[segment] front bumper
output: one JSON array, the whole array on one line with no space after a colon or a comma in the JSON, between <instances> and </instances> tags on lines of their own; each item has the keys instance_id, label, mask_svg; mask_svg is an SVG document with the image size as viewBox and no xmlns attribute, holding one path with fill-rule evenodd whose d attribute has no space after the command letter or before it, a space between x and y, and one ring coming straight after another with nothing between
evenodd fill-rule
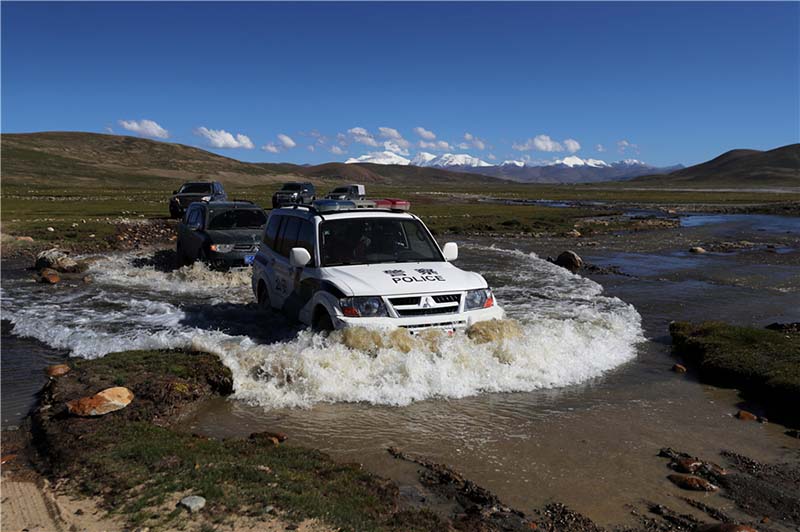
<instances>
[{"instance_id":1,"label":"front bumper","mask_svg":"<svg viewBox=\"0 0 800 532\"><path fill-rule=\"evenodd\" d=\"M209 259L212 265L219 266L233 267L238 266L246 266L251 264L253 262L246 262L246 256L254 257L257 252L256 250L246 251L235 250L227 253L222 253L210 251L209 254Z\"/></svg>"},{"instance_id":2,"label":"front bumper","mask_svg":"<svg viewBox=\"0 0 800 532\"><path fill-rule=\"evenodd\" d=\"M448 330L458 330L465 329L478 322L505 318L505 311L499 306L495 304L493 307L457 313L395 318L391 317L379 317L375 318L361 317L349 317L342 315L338 315L333 318L333 324L336 329L358 326L373 328L392 328L399 327L408 329L412 333L418 330L433 328Z\"/></svg>"}]
</instances>

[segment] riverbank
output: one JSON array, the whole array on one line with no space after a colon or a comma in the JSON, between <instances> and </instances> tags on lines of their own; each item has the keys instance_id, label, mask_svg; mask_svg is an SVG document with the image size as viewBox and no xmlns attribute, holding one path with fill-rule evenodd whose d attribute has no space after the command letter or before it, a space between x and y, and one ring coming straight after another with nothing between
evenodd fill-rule
<instances>
[{"instance_id":1,"label":"riverbank","mask_svg":"<svg viewBox=\"0 0 800 532\"><path fill-rule=\"evenodd\" d=\"M758 412L758 401L742 403L736 392L699 384L695 373L675 374L666 333L669 320L713 317L760 328L774 321L793 321L798 283L798 232L777 218L713 218L694 225L636 232L616 231L598 235L521 237L511 232L490 237L457 235L462 247L461 266L485 273L505 308L550 324L532 335L542 340L527 349L546 358L529 379L537 385L515 393L513 381L484 381L467 393L426 381L427 388L398 388L398 395L419 394L402 406L393 406L347 370L348 353L335 343L315 352L314 339L253 308L245 274L176 269L165 247L102 254L91 284L45 285L21 282L25 270L9 272L4 261L4 310L14 312L23 326L35 319L48 342L72 346L83 356L93 356L108 344L127 345L148 342L184 345L196 338L241 372L242 389L231 398L204 396L166 429L175 431L183 445L192 432L211 439L220 454L247 444L251 432L284 431L290 439L280 445L322 450L339 463L361 462L364 473L392 479L402 502L416 508L430 504L439 519L453 519L453 492L426 485L431 478L448 478L463 487L469 479L546 530L687 530L709 521L746 522L760 530L787 530L780 508L755 510L746 489L725 488L715 495L684 491L671 483L666 462L655 455L666 446L745 472L774 470L766 485L789 494L776 478L793 479L800 446L777 423L747 423L732 417L741 408ZM619 323L635 319L615 297L636 306L648 341L638 344L632 357L622 357L588 378L582 373L609 351L625 349L633 334ZM601 270L589 269L580 272L602 285L557 272L530 253L543 257L571 248ZM337 380L315 373L328 365L362 397L351 400L338 396ZM382 371L372 358L364 360L372 379L403 383L387 364ZM268 404L303 396L312 399L307 409ZM473 374L448 370L461 387ZM399 461L385 450L392 445L412 461ZM498 353L516 371L514 350ZM480 354L464 343L461 357ZM725 494L744 492L740 504ZM439 374L433 364L418 375ZM171 506L158 511L163 518L175 509ZM693 246L704 247L706 253L689 253ZM225 439L241 442L228 448ZM497 378L493 367L482 370ZM12 366L4 357L4 373Z\"/></svg>"}]
</instances>

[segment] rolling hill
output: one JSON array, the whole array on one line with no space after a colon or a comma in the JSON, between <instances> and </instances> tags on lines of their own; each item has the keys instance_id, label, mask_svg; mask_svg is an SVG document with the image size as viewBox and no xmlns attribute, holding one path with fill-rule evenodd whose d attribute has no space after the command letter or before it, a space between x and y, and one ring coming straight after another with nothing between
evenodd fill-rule
<instances>
[{"instance_id":1,"label":"rolling hill","mask_svg":"<svg viewBox=\"0 0 800 532\"><path fill-rule=\"evenodd\" d=\"M136 137L80 132L41 132L43 133L0 134L0 147L2 158L2 178L5 183L66 184L70 182L103 185L118 183L126 185L160 183L167 179L175 182L196 179L215 179L227 183L242 185L272 184L288 180L341 181L393 184L444 182L452 183L465 182L469 183L502 182L494 177L436 169L368 164L329 163L313 166L305 166L292 164L250 163L222 156L197 148L179 144L155 141Z\"/></svg>"},{"instance_id":2,"label":"rolling hill","mask_svg":"<svg viewBox=\"0 0 800 532\"><path fill-rule=\"evenodd\" d=\"M774 186L800 186L800 144L793 144L766 151L742 149L731 150L709 161L666 174L641 177L634 179L629 183L677 186Z\"/></svg>"}]
</instances>

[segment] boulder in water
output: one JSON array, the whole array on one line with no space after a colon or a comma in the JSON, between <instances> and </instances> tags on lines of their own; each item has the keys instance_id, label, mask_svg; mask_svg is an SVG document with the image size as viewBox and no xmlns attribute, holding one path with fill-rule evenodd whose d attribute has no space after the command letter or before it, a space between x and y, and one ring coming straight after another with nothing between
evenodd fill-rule
<instances>
[{"instance_id":1,"label":"boulder in water","mask_svg":"<svg viewBox=\"0 0 800 532\"><path fill-rule=\"evenodd\" d=\"M56 270L49 268L44 268L41 272L40 278L40 282L48 284L56 284L60 282L61 278L59 274Z\"/></svg>"},{"instance_id":2,"label":"boulder in water","mask_svg":"<svg viewBox=\"0 0 800 532\"><path fill-rule=\"evenodd\" d=\"M73 273L81 270L81 265L76 261L69 257L67 253L57 248L54 248L40 252L37 256L35 266L38 271L47 268L60 272Z\"/></svg>"},{"instance_id":3,"label":"boulder in water","mask_svg":"<svg viewBox=\"0 0 800 532\"><path fill-rule=\"evenodd\" d=\"M56 365L52 365L47 367L45 371L48 376L53 377L58 377L62 376L71 371L70 365L64 364L58 364Z\"/></svg>"},{"instance_id":4,"label":"boulder in water","mask_svg":"<svg viewBox=\"0 0 800 532\"><path fill-rule=\"evenodd\" d=\"M122 387L112 387L104 390L92 396L82 398L67 402L67 409L71 414L79 416L100 416L126 407L133 400L134 395L128 388Z\"/></svg>"},{"instance_id":5,"label":"boulder in water","mask_svg":"<svg viewBox=\"0 0 800 532\"><path fill-rule=\"evenodd\" d=\"M706 253L706 251L703 247L697 246L693 246L695 247L690 247L689 252L697 254L701 254Z\"/></svg>"},{"instance_id":6,"label":"boulder in water","mask_svg":"<svg viewBox=\"0 0 800 532\"><path fill-rule=\"evenodd\" d=\"M683 474L670 474L667 478L676 485L682 489L694 491L706 491L708 492L717 491L719 488L703 478L691 475Z\"/></svg>"},{"instance_id":7,"label":"boulder in water","mask_svg":"<svg viewBox=\"0 0 800 532\"><path fill-rule=\"evenodd\" d=\"M578 254L570 250L562 252L555 260L554 263L567 269L573 273L575 273L584 267L584 262Z\"/></svg>"}]
</instances>

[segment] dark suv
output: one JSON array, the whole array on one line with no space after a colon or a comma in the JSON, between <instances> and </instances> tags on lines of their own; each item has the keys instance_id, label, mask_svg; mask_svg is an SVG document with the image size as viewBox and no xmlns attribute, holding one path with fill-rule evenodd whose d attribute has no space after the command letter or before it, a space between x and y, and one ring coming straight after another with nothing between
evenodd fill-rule
<instances>
[{"instance_id":1,"label":"dark suv","mask_svg":"<svg viewBox=\"0 0 800 532\"><path fill-rule=\"evenodd\" d=\"M178 190L173 191L173 195L169 203L170 214L172 218L180 218L184 213L189 205L197 201L223 201L227 200L227 196L221 183L216 182L188 182L184 184Z\"/></svg>"},{"instance_id":2,"label":"dark suv","mask_svg":"<svg viewBox=\"0 0 800 532\"><path fill-rule=\"evenodd\" d=\"M251 264L257 251L257 246L263 233L267 218L263 209L249 201L234 200L230 202L209 202L203 201L192 203L178 227L177 254L179 264L186 265L199 260L214 266L239 266Z\"/></svg>"},{"instance_id":3,"label":"dark suv","mask_svg":"<svg viewBox=\"0 0 800 532\"><path fill-rule=\"evenodd\" d=\"M316 198L316 194L314 185L310 183L289 182L284 184L281 189L274 194L272 198L272 208L278 208L284 205L301 204L310 205Z\"/></svg>"}]
</instances>

